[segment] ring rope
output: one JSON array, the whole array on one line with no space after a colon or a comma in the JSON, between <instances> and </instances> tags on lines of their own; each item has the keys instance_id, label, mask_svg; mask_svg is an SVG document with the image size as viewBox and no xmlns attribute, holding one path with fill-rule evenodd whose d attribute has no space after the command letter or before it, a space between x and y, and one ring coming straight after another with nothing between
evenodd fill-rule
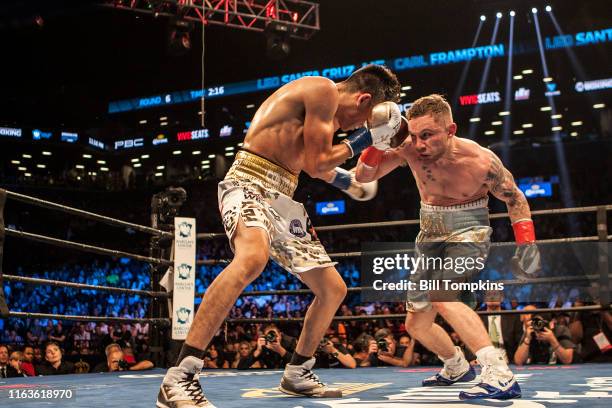
<instances>
[{"instance_id":1,"label":"ring rope","mask_svg":"<svg viewBox=\"0 0 612 408\"><path fill-rule=\"evenodd\" d=\"M15 200L49 209L53 209L70 214L81 216L85 218L106 223L110 225L129 228L150 234L168 238L174 238L174 234L170 232L160 230L150 227L124 221L82 210L33 197L6 190L0 190L6 193L7 198L11 198Z\"/></svg>"},{"instance_id":2,"label":"ring rope","mask_svg":"<svg viewBox=\"0 0 612 408\"><path fill-rule=\"evenodd\" d=\"M140 261L169 266L173 265L172 261L149 257L117 250L113 250L90 245L86 244L73 242L47 236L20 231L9 228L5 228L6 236L11 236L48 244L60 247L75 249L87 252L117 257L125 257Z\"/></svg>"},{"instance_id":3,"label":"ring rope","mask_svg":"<svg viewBox=\"0 0 612 408\"><path fill-rule=\"evenodd\" d=\"M379 227L391 227L409 225L418 225L421 221L418 219L413 219L409 220L388 221L376 222L323 226L320 226L315 228L317 232L350 229L376 228ZM612 210L612 204L601 206L591 206L567 208L556 209L538 210L531 212L531 216L560 214L575 213L596 212L601 209L608 211ZM200 233L195 236L199 239L212 239L227 236L223 233ZM496 213L488 215L490 219L495 219L508 217L509 213L505 212L506 213Z\"/></svg>"},{"instance_id":4,"label":"ring rope","mask_svg":"<svg viewBox=\"0 0 612 408\"><path fill-rule=\"evenodd\" d=\"M518 310L480 311L475 312L480 315L503 315L526 314L536 314L562 312L583 312L607 310L611 310L612 306L592 305L594 306L584 306L565 308L546 308L526 310ZM304 321L305 317L297 318L243 318L227 319L226 323L230 324L253 323L273 323L277 324L290 323L300 323ZM334 316L333 321L352 321L375 320L404 320L407 314L402 314L365 315L355 316Z\"/></svg>"},{"instance_id":5,"label":"ring rope","mask_svg":"<svg viewBox=\"0 0 612 408\"><path fill-rule=\"evenodd\" d=\"M152 297L168 298L171 295L167 292L159 292L133 289L86 284L38 278L27 277L14 275L3 275L3 278L8 281L18 282L35 285L37 284L54 286L59 287L67 287L86 290L97 290L120 293L140 295Z\"/></svg>"},{"instance_id":6,"label":"ring rope","mask_svg":"<svg viewBox=\"0 0 612 408\"><path fill-rule=\"evenodd\" d=\"M78 321L101 322L137 323L150 323L157 326L166 327L170 325L170 318L137 318L115 317L111 317L80 315L62 315L56 314L23 312L9 311L9 317L14 318L39 319L52 319L59 320Z\"/></svg>"}]
</instances>

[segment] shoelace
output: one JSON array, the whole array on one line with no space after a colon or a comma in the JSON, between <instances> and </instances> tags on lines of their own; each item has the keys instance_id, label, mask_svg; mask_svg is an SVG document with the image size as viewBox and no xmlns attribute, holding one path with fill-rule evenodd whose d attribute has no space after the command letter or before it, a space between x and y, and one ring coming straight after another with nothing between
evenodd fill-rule
<instances>
[{"instance_id":1,"label":"shoelace","mask_svg":"<svg viewBox=\"0 0 612 408\"><path fill-rule=\"evenodd\" d=\"M186 374L186 379L176 382L181 385L186 392L192 399L192 400L198 404L201 404L208 401L205 397L199 381L199 375L191 373L192 374Z\"/></svg>"},{"instance_id":2,"label":"shoelace","mask_svg":"<svg viewBox=\"0 0 612 408\"><path fill-rule=\"evenodd\" d=\"M322 386L325 386L325 384L321 382L317 375L309 369L303 369L301 375L300 373L300 377L310 380Z\"/></svg>"}]
</instances>

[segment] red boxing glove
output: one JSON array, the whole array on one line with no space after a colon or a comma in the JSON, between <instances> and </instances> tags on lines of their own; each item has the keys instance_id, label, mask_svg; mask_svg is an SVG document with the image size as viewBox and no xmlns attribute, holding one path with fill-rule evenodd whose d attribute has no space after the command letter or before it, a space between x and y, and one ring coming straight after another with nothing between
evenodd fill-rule
<instances>
[{"instance_id":1,"label":"red boxing glove","mask_svg":"<svg viewBox=\"0 0 612 408\"><path fill-rule=\"evenodd\" d=\"M384 152L372 146L370 146L362 152L359 161L365 165L372 168L376 167L380 164Z\"/></svg>"},{"instance_id":2,"label":"red boxing glove","mask_svg":"<svg viewBox=\"0 0 612 408\"><path fill-rule=\"evenodd\" d=\"M529 219L525 220L521 220L516 222L512 225L514 231L515 239L517 245L521 245L535 242L536 240L534 226L533 221Z\"/></svg>"}]
</instances>

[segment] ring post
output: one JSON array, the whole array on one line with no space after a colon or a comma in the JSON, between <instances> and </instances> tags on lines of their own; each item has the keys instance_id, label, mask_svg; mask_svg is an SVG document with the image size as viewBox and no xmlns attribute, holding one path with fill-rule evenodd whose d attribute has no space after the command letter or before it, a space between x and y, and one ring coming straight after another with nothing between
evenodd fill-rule
<instances>
[{"instance_id":1,"label":"ring post","mask_svg":"<svg viewBox=\"0 0 612 408\"><path fill-rule=\"evenodd\" d=\"M610 304L610 291L611 289L609 276L610 272L609 251L607 219L607 210L606 206L599 206L597 209L597 231L599 239L598 263L599 271L599 294L600 304L606 309Z\"/></svg>"},{"instance_id":2,"label":"ring post","mask_svg":"<svg viewBox=\"0 0 612 408\"><path fill-rule=\"evenodd\" d=\"M4 218L4 208L6 201L6 192L4 189L0 189L0 317L5 318L9 318L9 310L7 305L3 288L3 280L2 263L3 259L4 239L5 235Z\"/></svg>"},{"instance_id":3,"label":"ring post","mask_svg":"<svg viewBox=\"0 0 612 408\"><path fill-rule=\"evenodd\" d=\"M172 260L172 248L174 233L174 218L188 197L185 189L169 187L166 191L153 195L151 205L151 227L167 232L171 234L153 236L150 241L150 256L167 260ZM164 344L167 340L170 328L157 325L151 325L150 347L152 360L158 368L166 365L164 350ZM169 312L167 298L153 297L150 303L148 317L153 318L170 317ZM159 292L165 289L160 286L160 281L168 269L169 265L150 264L151 285L152 291Z\"/></svg>"}]
</instances>

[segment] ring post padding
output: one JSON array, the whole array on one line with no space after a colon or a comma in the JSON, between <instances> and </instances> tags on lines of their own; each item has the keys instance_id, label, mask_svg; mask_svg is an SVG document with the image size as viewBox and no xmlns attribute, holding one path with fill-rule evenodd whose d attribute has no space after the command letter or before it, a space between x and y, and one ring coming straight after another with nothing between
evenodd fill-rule
<instances>
[{"instance_id":1,"label":"ring post padding","mask_svg":"<svg viewBox=\"0 0 612 408\"><path fill-rule=\"evenodd\" d=\"M5 235L4 218L4 208L6 201L6 192L4 189L0 189L0 317L7 318L9 314L9 310L7 305L3 288L3 280L2 263L3 259L4 239Z\"/></svg>"},{"instance_id":2,"label":"ring post padding","mask_svg":"<svg viewBox=\"0 0 612 408\"><path fill-rule=\"evenodd\" d=\"M601 304L605 306L610 305L610 293L611 289L609 276L610 270L608 237L607 218L607 210L606 206L599 206L597 209L597 231L599 239L598 270L599 268L599 299Z\"/></svg>"}]
</instances>

